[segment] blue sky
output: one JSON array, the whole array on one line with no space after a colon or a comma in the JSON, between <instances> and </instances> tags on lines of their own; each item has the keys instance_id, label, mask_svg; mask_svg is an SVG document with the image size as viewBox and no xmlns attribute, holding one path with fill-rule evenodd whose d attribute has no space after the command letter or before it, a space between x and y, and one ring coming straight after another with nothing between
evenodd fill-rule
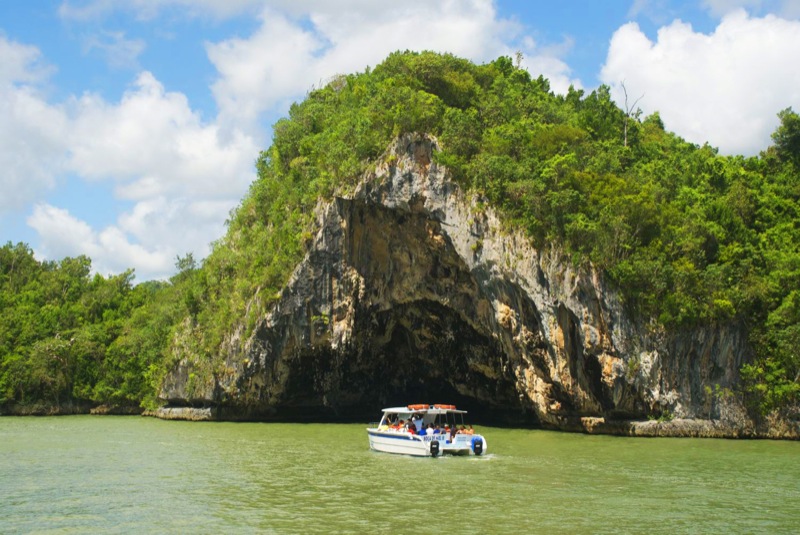
<instances>
[{"instance_id":1,"label":"blue sky","mask_svg":"<svg viewBox=\"0 0 800 535\"><path fill-rule=\"evenodd\" d=\"M397 49L448 51L479 63L522 51L525 67L534 75L544 74L558 93L572 85L590 91L603 82L622 105L622 81L645 115L658 110L667 128L695 143L708 142L725 154L754 155L768 146L781 109L800 107L800 0L580 0L564 2L492 0L325 0L3 0L0 7L0 241L27 242L41 260L87 254L96 270L105 275L134 267L137 281L169 277L177 256L191 252L199 259L205 257L212 242L224 233L224 222L255 177L253 163L259 151L270 146L271 125L310 89L338 74L364 70Z\"/></svg>"}]
</instances>

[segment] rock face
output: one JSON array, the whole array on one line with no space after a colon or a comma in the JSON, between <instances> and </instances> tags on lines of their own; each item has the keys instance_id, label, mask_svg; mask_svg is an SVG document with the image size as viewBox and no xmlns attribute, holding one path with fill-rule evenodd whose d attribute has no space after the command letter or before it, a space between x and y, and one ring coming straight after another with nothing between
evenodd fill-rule
<instances>
[{"instance_id":1,"label":"rock face","mask_svg":"<svg viewBox=\"0 0 800 535\"><path fill-rule=\"evenodd\" d=\"M706 387L730 388L738 383L738 370L749 352L743 330L732 324L668 336L650 324L627 317L619 298L598 272L575 268L557 250L539 251L520 232L504 226L493 210L448 180L447 171L431 160L437 141L417 134L400 137L380 164L360 182L354 193L318 208L318 230L311 247L274 306L246 340L233 332L225 350L225 371L197 394L186 393L192 365L185 358L164 383L161 396L173 404L205 403L217 418L374 418L382 406L410 403L456 403L484 421L526 422L559 429L651 435L743 436L770 435L769 430L757 430L732 400L709 394ZM676 423L645 421L666 415L677 418ZM712 423L686 425L687 419L707 419Z\"/></svg>"}]
</instances>

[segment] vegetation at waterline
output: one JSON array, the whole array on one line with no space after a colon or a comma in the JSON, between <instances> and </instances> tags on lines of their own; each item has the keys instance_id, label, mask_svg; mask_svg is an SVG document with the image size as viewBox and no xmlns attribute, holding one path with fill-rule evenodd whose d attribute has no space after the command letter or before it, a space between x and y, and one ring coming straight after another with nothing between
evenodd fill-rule
<instances>
[{"instance_id":1,"label":"vegetation at waterline","mask_svg":"<svg viewBox=\"0 0 800 535\"><path fill-rule=\"evenodd\" d=\"M501 212L509 225L524 229L538 247L557 246L577 264L593 264L621 289L630 312L668 330L720 322L735 322L748 329L756 357L742 368L745 395L764 413L797 402L800 392L800 116L790 109L782 110L773 145L757 157L721 156L712 146L692 144L667 131L657 113L643 118L638 110L620 110L604 85L589 94L571 88L566 95L553 94L546 79L534 78L505 57L480 66L447 54L395 52L373 70L338 77L311 93L275 125L272 146L257 159L258 178L228 222L228 230L199 267L190 257L179 259L180 271L170 282L132 285L132 273L106 278L90 275L88 258L38 263L24 244L4 246L0 260L0 403L89 401L109 403L146 403L174 357L170 347L176 340L196 358L197 384L208 383L223 364L220 347L227 332L252 329L253 320L271 304L301 256L313 230L312 211L318 200L350 190L397 134L423 131L437 136L443 149L435 156L463 187L477 194Z\"/></svg>"},{"instance_id":2,"label":"vegetation at waterline","mask_svg":"<svg viewBox=\"0 0 800 535\"><path fill-rule=\"evenodd\" d=\"M179 271L169 282L148 281L134 286L132 269L113 277L91 276L91 261L88 257L66 258L59 262L35 260L32 249L25 245L8 243L0 249L0 403L44 408L69 406L104 405L115 407L156 406L155 392L164 372L164 357L170 334L186 313L182 295L184 289L181 283L196 266L191 255L178 260Z\"/></svg>"}]
</instances>

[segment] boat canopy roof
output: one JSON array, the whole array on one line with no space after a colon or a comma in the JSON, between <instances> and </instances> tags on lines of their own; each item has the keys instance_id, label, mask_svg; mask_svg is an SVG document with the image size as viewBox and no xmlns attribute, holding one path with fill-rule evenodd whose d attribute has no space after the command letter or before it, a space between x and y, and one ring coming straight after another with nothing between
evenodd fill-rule
<instances>
[{"instance_id":1,"label":"boat canopy roof","mask_svg":"<svg viewBox=\"0 0 800 535\"><path fill-rule=\"evenodd\" d=\"M439 404L430 405L424 404L412 404L412 405L393 407L381 409L384 414L398 414L419 413L423 414L427 413L434 414L457 413L462 414L466 414L468 411L456 409L455 405Z\"/></svg>"}]
</instances>

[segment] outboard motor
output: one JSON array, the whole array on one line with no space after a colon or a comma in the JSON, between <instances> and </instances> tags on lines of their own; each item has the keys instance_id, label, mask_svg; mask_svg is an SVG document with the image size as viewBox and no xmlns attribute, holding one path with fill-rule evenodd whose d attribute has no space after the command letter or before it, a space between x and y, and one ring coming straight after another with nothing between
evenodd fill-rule
<instances>
[{"instance_id":1,"label":"outboard motor","mask_svg":"<svg viewBox=\"0 0 800 535\"><path fill-rule=\"evenodd\" d=\"M430 452L433 457L439 456L438 455L440 451L440 445L438 440L432 440L430 444Z\"/></svg>"},{"instance_id":2,"label":"outboard motor","mask_svg":"<svg viewBox=\"0 0 800 535\"><path fill-rule=\"evenodd\" d=\"M483 439L480 437L474 437L472 440L472 448L475 455L481 455L483 452Z\"/></svg>"}]
</instances>

